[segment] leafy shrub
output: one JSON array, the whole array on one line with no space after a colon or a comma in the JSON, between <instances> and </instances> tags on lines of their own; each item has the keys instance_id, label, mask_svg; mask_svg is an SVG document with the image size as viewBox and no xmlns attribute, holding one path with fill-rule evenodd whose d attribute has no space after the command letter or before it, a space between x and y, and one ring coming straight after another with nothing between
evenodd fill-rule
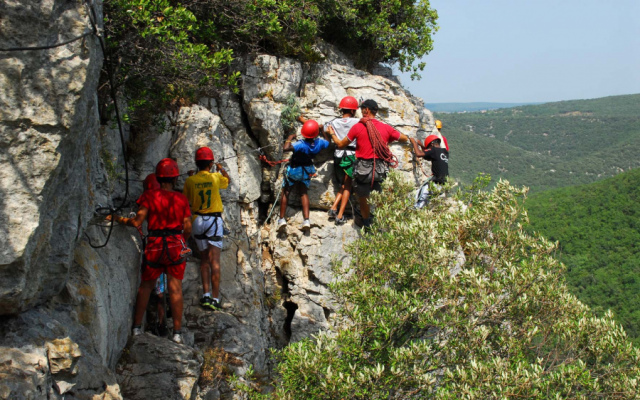
<instances>
[{"instance_id":1,"label":"leafy shrub","mask_svg":"<svg viewBox=\"0 0 640 400\"><path fill-rule=\"evenodd\" d=\"M527 235L519 224L527 217L522 211L522 199L526 192L501 181L489 192L474 187L456 194L453 201L436 198L428 210L412 211L410 193L413 188L396 174L391 174L382 192L371 197L377 205L375 230L354 243L350 249L353 259L351 265L337 268L343 279L332 287L338 298L343 299L342 327L335 332L326 332L291 345L277 353L279 380L276 393L268 396L254 393L254 398L307 399L410 399L415 398L460 399L509 398L636 398L640 388L640 351L630 344L622 327L615 323L610 312L599 318L567 291L562 281L564 267L552 256L555 246L544 238ZM471 202L469 209L462 206Z\"/></svg>"},{"instance_id":2,"label":"leafy shrub","mask_svg":"<svg viewBox=\"0 0 640 400\"><path fill-rule=\"evenodd\" d=\"M285 132L289 132L295 129L295 123L297 119L301 112L299 104L296 98L295 94L291 94L287 99L285 106L281 112L281 115L280 119Z\"/></svg>"}]
</instances>

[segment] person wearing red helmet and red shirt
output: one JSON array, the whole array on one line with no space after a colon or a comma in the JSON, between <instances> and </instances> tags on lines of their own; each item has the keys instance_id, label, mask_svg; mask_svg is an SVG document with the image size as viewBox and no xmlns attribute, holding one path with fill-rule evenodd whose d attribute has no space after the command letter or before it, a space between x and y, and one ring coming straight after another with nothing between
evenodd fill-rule
<instances>
[{"instance_id":1,"label":"person wearing red helmet and red shirt","mask_svg":"<svg viewBox=\"0 0 640 400\"><path fill-rule=\"evenodd\" d=\"M423 184L417 194L415 208L419 209L425 206L428 202L434 190L441 190L441 185L445 184L448 174L449 149L446 143L446 148L440 148L441 139L436 135L430 135L425 139L424 146L421 146L414 138L410 138L416 157L422 157L431 162L432 177L428 181ZM447 143L446 138L442 135L442 140ZM434 185L434 187L429 186Z\"/></svg>"},{"instance_id":2,"label":"person wearing red helmet and red shirt","mask_svg":"<svg viewBox=\"0 0 640 400\"><path fill-rule=\"evenodd\" d=\"M214 165L214 155L211 149L207 147L202 147L196 150L195 160L198 171L195 175L189 176L185 182L183 190L184 195L188 198L192 211L196 216L193 222L193 235L201 255L200 269L203 288L203 296L200 301L200 305L204 308L215 310L221 309L221 304L219 291L220 277L220 258L223 245L224 225L222 218L223 206L219 190L226 189L230 182L230 177L221 164L215 164L218 172L211 172Z\"/></svg>"},{"instance_id":3,"label":"person wearing red helmet and red shirt","mask_svg":"<svg viewBox=\"0 0 640 400\"><path fill-rule=\"evenodd\" d=\"M191 234L191 213L187 198L181 193L174 191L173 187L179 175L178 165L173 159L165 158L158 163L156 169L156 177L161 188L145 191L138 200L139 210L134 218L115 217L115 221L122 224L139 228L147 220L149 233L145 247L145 263L137 296L134 319L133 336L142 334L141 324L151 293L159 276L165 271L167 272L171 311L173 316L173 342L182 343L181 324L183 308L182 286L187 256L189 251L185 241Z\"/></svg>"},{"instance_id":4,"label":"person wearing red helmet and red shirt","mask_svg":"<svg viewBox=\"0 0 640 400\"><path fill-rule=\"evenodd\" d=\"M408 142L408 137L402 134L389 125L379 121L375 117L378 111L378 105L376 101L370 99L364 101L360 106L363 118L349 132L346 137L341 139L336 136L332 129L328 130L338 148L346 148L351 142L356 141L356 147L355 154L357 161L354 171L354 191L359 197L360 210L363 220L363 226L368 229L372 222L368 198L372 190L380 191L382 181L386 178L386 171L388 171L388 163L383 160L383 156L394 158L387 145L393 141ZM383 148L381 149L388 154L378 154L372 143L371 138L375 138ZM378 171L386 170L382 174ZM374 172L374 164L376 167Z\"/></svg>"},{"instance_id":5,"label":"person wearing red helmet and red shirt","mask_svg":"<svg viewBox=\"0 0 640 400\"><path fill-rule=\"evenodd\" d=\"M281 202L280 217L277 223L277 228L280 232L285 229L287 225L285 218L286 209L290 192L293 187L297 187L300 194L303 211L303 220L302 230L310 230L309 212L310 206L307 190L310 184L310 178L316 174L316 170L313 164L313 157L321 151L329 146L329 141L317 137L319 133L319 124L314 120L308 120L303 125L301 131L304 140L298 141L291 143L296 136L295 134L290 135L283 147L283 151L293 151L293 154L287 167L285 177L283 181L283 192Z\"/></svg>"}]
</instances>

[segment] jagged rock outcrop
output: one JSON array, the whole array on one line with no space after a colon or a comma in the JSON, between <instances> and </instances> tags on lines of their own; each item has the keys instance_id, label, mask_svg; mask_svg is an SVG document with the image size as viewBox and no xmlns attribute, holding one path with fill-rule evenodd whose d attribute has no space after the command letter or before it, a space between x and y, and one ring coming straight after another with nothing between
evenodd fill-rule
<instances>
[{"instance_id":1,"label":"jagged rock outcrop","mask_svg":"<svg viewBox=\"0 0 640 400\"><path fill-rule=\"evenodd\" d=\"M129 203L142 193L141 181L162 157L175 157L182 172L195 168L193 157L196 147L209 146L229 172L232 182L222 193L225 223L231 231L222 253L221 312L201 310L197 301L202 294L198 258L188 261L184 282L184 336L193 349L145 334L128 342L140 263L140 237L135 230L121 226L112 227L90 214L97 204L112 205L120 202L126 189L118 133L106 126L98 127L96 88L101 59L94 37L90 36L68 45L41 53L13 53L0 57L0 278L0 314L6 314L0 326L0 398L40 398L91 399L148 398L159 393L169 397L208 399L231 397L230 388L222 382L197 381L202 367L201 350L215 347L224 357L226 371L243 377L250 365L260 378L268 380L273 370L268 348L279 348L332 326L337 305L327 286L333 281L332 264L350 261L344 248L359 236L359 229L351 223L338 227L328 220L325 212L336 193L331 148L317 156L318 177L314 178L309 192L312 201L311 232L298 230L302 219L295 193L287 213L289 224L286 233L277 233L273 226L279 210L275 209L268 224L262 225L281 185L281 168L262 165L257 157L259 147L272 159L281 159L284 133L280 115L291 95L296 98L306 116L324 123L336 117L338 101L346 95L377 100L381 107L380 117L408 136L423 138L431 132L433 116L383 68L373 75L355 69L348 59L328 46L320 46L326 61L311 65L263 54L244 61L243 85L239 96L226 91L165 115L167 129L152 128L131 138ZM82 32L89 25L83 8L77 3L53 0L34 6L8 0L0 6L0 42L5 46L52 43ZM408 178L418 180L408 146L391 146ZM36 20L40 29L18 30L19 25ZM94 250L89 243L103 244L109 238L106 247ZM66 22L65 30L49 21Z\"/></svg>"},{"instance_id":2,"label":"jagged rock outcrop","mask_svg":"<svg viewBox=\"0 0 640 400\"><path fill-rule=\"evenodd\" d=\"M48 300L63 288L68 278L75 245L86 225L97 198L96 188L103 179L100 166L96 91L102 58L96 36L90 35L69 44L46 50L2 52L0 59L0 315L16 314ZM63 1L25 2L8 0L0 4L0 48L44 46L62 42L92 30L83 3Z\"/></svg>"}]
</instances>

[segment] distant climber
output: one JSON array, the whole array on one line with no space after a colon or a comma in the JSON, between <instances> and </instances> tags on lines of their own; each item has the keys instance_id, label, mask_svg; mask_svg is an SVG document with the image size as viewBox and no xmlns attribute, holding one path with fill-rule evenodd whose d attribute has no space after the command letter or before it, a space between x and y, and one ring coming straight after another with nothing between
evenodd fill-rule
<instances>
[{"instance_id":1,"label":"distant climber","mask_svg":"<svg viewBox=\"0 0 640 400\"><path fill-rule=\"evenodd\" d=\"M307 190L310 184L310 178L316 175L316 170L313 164L313 157L321 151L329 146L329 141L317 137L319 133L319 124L314 120L307 120L302 127L301 134L305 138L292 144L292 140L297 136L294 134L290 135L283 146L283 151L293 151L293 154L287 167L285 177L283 181L283 191L280 210L280 215L277 225L278 232L286 229L287 223L285 217L286 209L291 189L295 186L300 194L303 211L303 219L302 230L309 230L311 226L309 219L309 211L310 205Z\"/></svg>"},{"instance_id":2,"label":"distant climber","mask_svg":"<svg viewBox=\"0 0 640 400\"><path fill-rule=\"evenodd\" d=\"M121 224L140 228L146 219L148 223L148 229L147 242L144 250L145 262L136 301L133 333L134 337L142 333L141 325L151 292L154 288L156 281L163 271L167 273L171 311L173 316L173 342L182 343L181 324L183 307L182 286L187 256L191 252L186 245L186 240L191 232L191 213L187 199L183 194L172 190L179 175L178 165L173 159L165 158L156 165L156 177L161 189L146 190L138 200L139 210L134 218L115 217L115 221Z\"/></svg>"},{"instance_id":3,"label":"distant climber","mask_svg":"<svg viewBox=\"0 0 640 400\"><path fill-rule=\"evenodd\" d=\"M435 120L435 126L437 130L437 132L433 134L435 135L441 140L440 144L444 144L444 148L448 151L449 151L449 147L446 138L442 135L441 131L443 126L442 121L438 120Z\"/></svg>"},{"instance_id":4,"label":"distant climber","mask_svg":"<svg viewBox=\"0 0 640 400\"><path fill-rule=\"evenodd\" d=\"M368 229L372 222L368 198L372 190L380 191L382 181L386 178L389 166L394 167L399 163L387 145L394 141L407 142L409 137L400 133L392 127L375 119L378 109L378 103L370 99L363 102L360 106L363 117L358 124L354 125L345 138L339 139L333 129L329 127L329 132L334 142L341 149L345 149L351 142L356 141L355 154L356 158L353 181L354 191L359 197L360 210L363 220L363 226Z\"/></svg>"},{"instance_id":5,"label":"distant climber","mask_svg":"<svg viewBox=\"0 0 640 400\"><path fill-rule=\"evenodd\" d=\"M337 179L341 186L337 194L334 202L328 212L330 219L335 219L336 225L343 225L346 221L344 213L349 200L352 189L353 166L356 160L355 153L356 144L355 141L348 145L346 149L341 149L337 148L334 152L334 171ZM341 118L337 118L325 124L323 132L327 138L328 127L331 127L339 139L344 138L352 127L360 121L358 118L354 118L358 107L358 102L353 96L346 96L340 101L339 106ZM299 120L304 123L308 120L300 115Z\"/></svg>"},{"instance_id":6,"label":"distant climber","mask_svg":"<svg viewBox=\"0 0 640 400\"><path fill-rule=\"evenodd\" d=\"M196 150L195 160L198 172L185 180L183 192L188 199L193 213L196 217L193 223L193 235L201 255L200 269L203 288L203 295L199 302L202 307L213 310L221 309L221 305L219 289L220 279L220 258L223 245L224 223L222 218L223 206L219 190L227 188L230 182L230 177L220 163L216 164L216 173L211 173L214 163L214 156L211 149L207 147L202 147Z\"/></svg>"},{"instance_id":7,"label":"distant climber","mask_svg":"<svg viewBox=\"0 0 640 400\"><path fill-rule=\"evenodd\" d=\"M413 147L416 157L422 157L431 162L431 168L432 174L431 178L422 185L416 197L416 202L414 206L417 210L428 204L430 198L435 190L440 191L448 176L448 169L449 153L448 148L440 148L441 139L435 135L430 135L425 139L424 146L421 146L415 139L411 138L411 143ZM446 144L446 138L442 137Z\"/></svg>"}]
</instances>

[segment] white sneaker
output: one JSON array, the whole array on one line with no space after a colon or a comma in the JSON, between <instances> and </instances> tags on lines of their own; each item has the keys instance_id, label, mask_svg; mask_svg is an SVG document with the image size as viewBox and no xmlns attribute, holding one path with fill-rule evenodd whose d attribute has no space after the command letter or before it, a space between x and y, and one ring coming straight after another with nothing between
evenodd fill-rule
<instances>
[{"instance_id":1,"label":"white sneaker","mask_svg":"<svg viewBox=\"0 0 640 400\"><path fill-rule=\"evenodd\" d=\"M302 230L310 230L311 226L310 221L307 219L306 218L303 222L302 226Z\"/></svg>"},{"instance_id":2,"label":"white sneaker","mask_svg":"<svg viewBox=\"0 0 640 400\"><path fill-rule=\"evenodd\" d=\"M142 328L138 327L134 327L132 331L132 336L138 336L142 334L143 333Z\"/></svg>"},{"instance_id":3,"label":"white sneaker","mask_svg":"<svg viewBox=\"0 0 640 400\"><path fill-rule=\"evenodd\" d=\"M183 339L181 334L179 333L175 333L174 335L173 333L172 341L176 343L181 344L183 343Z\"/></svg>"},{"instance_id":4,"label":"white sneaker","mask_svg":"<svg viewBox=\"0 0 640 400\"><path fill-rule=\"evenodd\" d=\"M284 218L280 218L277 223L277 231L280 232L281 232L286 228L287 224L286 220Z\"/></svg>"}]
</instances>

